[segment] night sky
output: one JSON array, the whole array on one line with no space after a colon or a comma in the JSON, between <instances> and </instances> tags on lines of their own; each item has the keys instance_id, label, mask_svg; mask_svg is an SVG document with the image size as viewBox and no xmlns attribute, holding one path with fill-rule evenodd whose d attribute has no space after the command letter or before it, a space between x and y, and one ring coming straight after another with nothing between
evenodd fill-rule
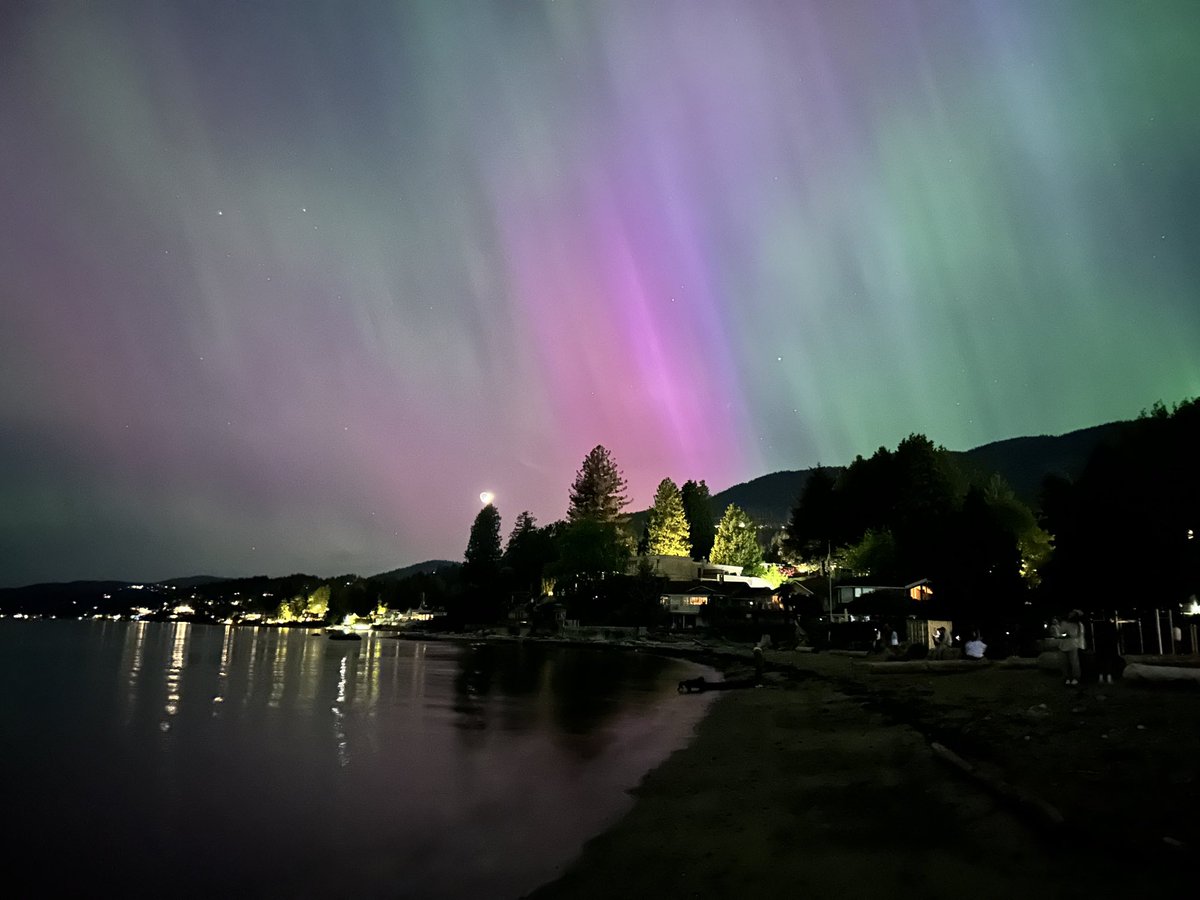
<instances>
[{"instance_id":1,"label":"night sky","mask_svg":"<svg viewBox=\"0 0 1200 900\"><path fill-rule=\"evenodd\" d=\"M1029 0L704 2L285 2L10 0L0 7L0 585L81 578L152 580L187 574L374 573L428 558L461 558L481 490L494 490L505 534L522 508L546 523L565 515L569 484L587 451L602 442L626 472L634 508L649 505L659 479L706 479L713 492L771 471L845 462L918 431L955 450L1024 434L1063 433L1200 393L1200 3Z\"/></svg>"}]
</instances>

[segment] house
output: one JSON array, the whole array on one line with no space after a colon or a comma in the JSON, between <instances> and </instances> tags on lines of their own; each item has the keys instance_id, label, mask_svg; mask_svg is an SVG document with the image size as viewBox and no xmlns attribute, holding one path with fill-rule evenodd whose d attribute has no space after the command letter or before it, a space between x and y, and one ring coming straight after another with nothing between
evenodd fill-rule
<instances>
[{"instance_id":1,"label":"house","mask_svg":"<svg viewBox=\"0 0 1200 900\"><path fill-rule=\"evenodd\" d=\"M929 579L920 579L907 584L899 585L876 584L856 581L845 581L835 588L835 607L831 617L835 620L859 616L865 617L883 612L900 612L911 608L911 604L931 600L933 592Z\"/></svg>"},{"instance_id":2,"label":"house","mask_svg":"<svg viewBox=\"0 0 1200 900\"><path fill-rule=\"evenodd\" d=\"M660 595L660 603L669 616L671 629L689 629L717 624L723 626L774 625L792 622L791 601L796 596L812 596L811 591L796 582L774 587L764 578L742 575L742 567L692 560L684 556L640 556L630 565L633 571L642 570L668 581Z\"/></svg>"},{"instance_id":3,"label":"house","mask_svg":"<svg viewBox=\"0 0 1200 900\"><path fill-rule=\"evenodd\" d=\"M690 583L673 583L669 585L667 591L660 596L660 603L669 614L671 628L689 629L708 624L705 616L708 606L718 595L718 588L715 584L698 580Z\"/></svg>"},{"instance_id":4,"label":"house","mask_svg":"<svg viewBox=\"0 0 1200 900\"><path fill-rule=\"evenodd\" d=\"M765 583L761 586L748 583L744 580L725 579L720 581L702 580L669 583L660 597L660 602L669 615L671 628L686 629L716 625L779 625L792 622L791 599L797 595L811 596L811 592L801 585L790 583L774 588Z\"/></svg>"},{"instance_id":5,"label":"house","mask_svg":"<svg viewBox=\"0 0 1200 900\"><path fill-rule=\"evenodd\" d=\"M646 566L652 576L667 578L671 582L689 582L693 581L742 583L755 587L769 587L771 583L759 577L743 575L741 566L716 564L706 561L695 561L688 557L656 555L637 556L630 562L628 574L637 574Z\"/></svg>"}]
</instances>

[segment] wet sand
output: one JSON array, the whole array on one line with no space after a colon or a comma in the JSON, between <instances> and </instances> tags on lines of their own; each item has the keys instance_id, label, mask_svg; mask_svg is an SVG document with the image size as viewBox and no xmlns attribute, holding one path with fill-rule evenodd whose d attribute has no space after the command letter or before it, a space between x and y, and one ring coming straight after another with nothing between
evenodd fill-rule
<instances>
[{"instance_id":1,"label":"wet sand","mask_svg":"<svg viewBox=\"0 0 1200 900\"><path fill-rule=\"evenodd\" d=\"M828 654L770 653L767 686L722 694L689 743L647 776L636 792L635 807L615 828L593 840L558 880L534 893L533 897L874 897L889 893L935 897L1055 897L1136 896L1191 888L1200 883L1192 850L1200 837L1196 771L1200 755L1200 691L1128 686L1066 688L1053 673L993 665L952 673L877 674L860 661ZM968 775L946 758L965 763L975 774Z\"/></svg>"}]
</instances>

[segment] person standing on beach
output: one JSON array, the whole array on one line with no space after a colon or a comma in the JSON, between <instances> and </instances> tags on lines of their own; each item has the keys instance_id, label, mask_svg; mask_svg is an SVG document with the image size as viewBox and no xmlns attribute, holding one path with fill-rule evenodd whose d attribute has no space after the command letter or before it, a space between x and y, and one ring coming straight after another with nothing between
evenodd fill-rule
<instances>
[{"instance_id":1,"label":"person standing on beach","mask_svg":"<svg viewBox=\"0 0 1200 900\"><path fill-rule=\"evenodd\" d=\"M1113 616L1103 614L1102 620L1094 624L1093 635L1099 684L1112 684L1117 668L1119 657L1117 626Z\"/></svg>"},{"instance_id":2,"label":"person standing on beach","mask_svg":"<svg viewBox=\"0 0 1200 900\"><path fill-rule=\"evenodd\" d=\"M1078 685L1080 675L1079 650L1084 649L1085 643L1082 621L1083 613L1077 609L1071 611L1065 621L1060 621L1058 628L1058 646L1063 655L1063 668L1066 685Z\"/></svg>"}]
</instances>

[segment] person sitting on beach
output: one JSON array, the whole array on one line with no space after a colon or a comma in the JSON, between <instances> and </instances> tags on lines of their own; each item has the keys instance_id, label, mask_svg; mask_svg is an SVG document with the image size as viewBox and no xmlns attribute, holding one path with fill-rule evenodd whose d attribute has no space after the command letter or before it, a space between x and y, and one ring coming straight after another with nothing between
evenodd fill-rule
<instances>
[{"instance_id":1,"label":"person sitting on beach","mask_svg":"<svg viewBox=\"0 0 1200 900\"><path fill-rule=\"evenodd\" d=\"M964 656L969 659L982 660L986 651L987 646L981 639L978 632L974 632L964 648Z\"/></svg>"}]
</instances>

